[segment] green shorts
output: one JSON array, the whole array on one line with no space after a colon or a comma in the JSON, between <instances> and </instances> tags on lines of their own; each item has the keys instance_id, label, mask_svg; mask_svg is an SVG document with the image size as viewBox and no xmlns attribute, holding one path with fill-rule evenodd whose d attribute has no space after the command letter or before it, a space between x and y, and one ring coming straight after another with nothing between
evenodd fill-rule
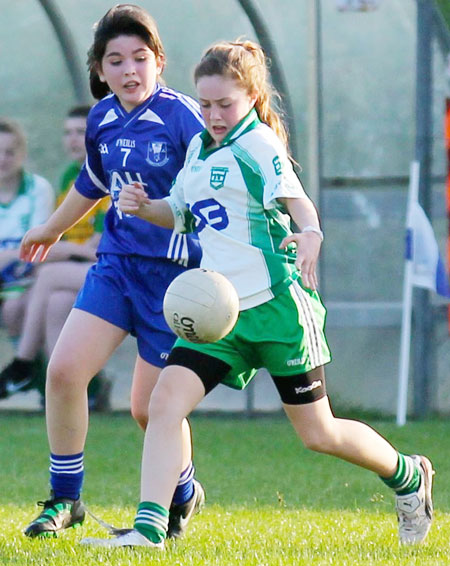
<instances>
[{"instance_id":1,"label":"green shorts","mask_svg":"<svg viewBox=\"0 0 450 566\"><path fill-rule=\"evenodd\" d=\"M259 368L266 368L272 376L288 376L301 374L328 363L331 359L330 351L324 333L326 311L317 292L302 287L299 282L295 280L284 293L261 305L241 312L233 331L217 343L203 344L194 344L179 338L173 347L182 347L201 352L219 359L231 366L231 370L222 382L235 389L244 389Z\"/></svg>"}]
</instances>

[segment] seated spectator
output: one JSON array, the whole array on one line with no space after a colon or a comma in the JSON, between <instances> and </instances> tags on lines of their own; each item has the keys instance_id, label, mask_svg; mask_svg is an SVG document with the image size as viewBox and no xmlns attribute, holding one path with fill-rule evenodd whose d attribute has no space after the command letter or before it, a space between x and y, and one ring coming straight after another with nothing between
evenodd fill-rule
<instances>
[{"instance_id":1,"label":"seated spectator","mask_svg":"<svg viewBox=\"0 0 450 566\"><path fill-rule=\"evenodd\" d=\"M35 268L33 283L24 294L11 294L4 302L2 313L4 323L11 338L18 340L15 358L0 374L0 398L5 398L16 392L36 388L45 396L45 366L40 355L41 351L48 359L89 268L96 261L96 250L100 237L104 214L109 204L106 198L79 223L68 231L60 242L54 246L49 257L49 262ZM64 124L63 146L71 161L62 174L58 204L63 200L78 174L85 157L84 137L89 106L80 106L69 111ZM102 372L92 381L89 391L89 404L91 409L100 411L109 409L110 382Z\"/></svg>"},{"instance_id":2,"label":"seated spectator","mask_svg":"<svg viewBox=\"0 0 450 566\"><path fill-rule=\"evenodd\" d=\"M24 166L26 159L27 151L25 134L20 125L11 119L0 117L0 270L13 266L19 258L19 248L22 237L29 228L44 223L54 210L54 192L49 182L41 176L25 171Z\"/></svg>"},{"instance_id":3,"label":"seated spectator","mask_svg":"<svg viewBox=\"0 0 450 566\"><path fill-rule=\"evenodd\" d=\"M54 192L49 182L41 176L25 171L25 163L27 155L27 145L24 131L17 122L8 118L0 117L0 304L4 303L10 298L15 298L22 294L31 280L32 266L19 261L19 248L22 237L29 228L44 223L53 211L55 200Z\"/></svg>"}]
</instances>

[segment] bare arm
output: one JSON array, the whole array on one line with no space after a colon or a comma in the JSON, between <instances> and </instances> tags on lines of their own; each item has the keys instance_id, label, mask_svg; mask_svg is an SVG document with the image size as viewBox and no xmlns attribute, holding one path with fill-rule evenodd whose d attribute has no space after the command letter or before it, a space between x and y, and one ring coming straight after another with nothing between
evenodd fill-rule
<instances>
[{"instance_id":1,"label":"bare arm","mask_svg":"<svg viewBox=\"0 0 450 566\"><path fill-rule=\"evenodd\" d=\"M297 244L297 250L296 267L302 272L302 280L305 286L312 289L316 289L318 284L316 268L321 246L322 239L318 233L314 232L300 233L290 235L284 238L280 245L280 248L286 248L288 244L293 243ZM294 223L301 229L307 226L311 226L320 230L319 219L314 205L309 198L285 198L279 200L287 209Z\"/></svg>"},{"instance_id":2,"label":"bare arm","mask_svg":"<svg viewBox=\"0 0 450 566\"><path fill-rule=\"evenodd\" d=\"M157 199L153 200L149 199L139 182L132 185L124 185L121 190L118 201L119 209L126 214L131 214L159 226L172 229L174 226L174 219L172 211L168 203L161 199Z\"/></svg>"},{"instance_id":3,"label":"bare arm","mask_svg":"<svg viewBox=\"0 0 450 566\"><path fill-rule=\"evenodd\" d=\"M34 261L37 257L40 261L44 261L53 245L59 241L64 232L74 225L97 204L98 200L89 199L83 196L73 187L72 187L63 202L44 224L35 227L29 230L23 237L20 249L20 258L25 261Z\"/></svg>"}]
</instances>

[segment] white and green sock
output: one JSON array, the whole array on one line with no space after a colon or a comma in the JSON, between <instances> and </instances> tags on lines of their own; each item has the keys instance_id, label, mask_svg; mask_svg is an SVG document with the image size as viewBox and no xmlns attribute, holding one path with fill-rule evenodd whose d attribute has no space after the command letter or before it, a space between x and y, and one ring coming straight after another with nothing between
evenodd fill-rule
<instances>
[{"instance_id":1,"label":"white and green sock","mask_svg":"<svg viewBox=\"0 0 450 566\"><path fill-rule=\"evenodd\" d=\"M389 487L393 489L398 495L404 495L415 492L419 489L421 480L420 472L411 456L406 455L399 453L398 456L398 465L397 470L393 476L386 478L381 477L382 481Z\"/></svg>"},{"instance_id":2,"label":"white and green sock","mask_svg":"<svg viewBox=\"0 0 450 566\"><path fill-rule=\"evenodd\" d=\"M137 513L133 527L149 540L155 543L159 543L165 540L167 534L169 515L169 510L156 503L148 502L141 502L138 507Z\"/></svg>"}]
</instances>

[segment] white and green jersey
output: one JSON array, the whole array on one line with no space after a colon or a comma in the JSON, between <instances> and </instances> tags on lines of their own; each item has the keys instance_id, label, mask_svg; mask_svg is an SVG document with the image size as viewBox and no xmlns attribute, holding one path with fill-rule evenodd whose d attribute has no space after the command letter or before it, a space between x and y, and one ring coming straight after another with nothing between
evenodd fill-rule
<instances>
[{"instance_id":1,"label":"white and green jersey","mask_svg":"<svg viewBox=\"0 0 450 566\"><path fill-rule=\"evenodd\" d=\"M244 310L266 302L283 291L297 276L295 265L295 247L280 251L279 244L285 236L292 233L290 217L276 199L281 197L307 198L302 186L293 169L284 146L271 128L261 122L254 108L227 136L218 148L207 149L211 141L211 137L206 130L194 137L189 146L184 166L177 177L167 201L170 205L175 217L175 230L179 232L197 231L203 251L201 266L222 273L234 284L240 298L240 308Z\"/></svg>"},{"instance_id":2,"label":"white and green jersey","mask_svg":"<svg viewBox=\"0 0 450 566\"><path fill-rule=\"evenodd\" d=\"M42 177L37 175L25 172L18 192L14 199L8 203L0 204L0 249L10 249L17 248L20 244L22 238L27 230L43 223L48 219L54 209L55 203L55 194L52 187L48 181Z\"/></svg>"}]
</instances>

